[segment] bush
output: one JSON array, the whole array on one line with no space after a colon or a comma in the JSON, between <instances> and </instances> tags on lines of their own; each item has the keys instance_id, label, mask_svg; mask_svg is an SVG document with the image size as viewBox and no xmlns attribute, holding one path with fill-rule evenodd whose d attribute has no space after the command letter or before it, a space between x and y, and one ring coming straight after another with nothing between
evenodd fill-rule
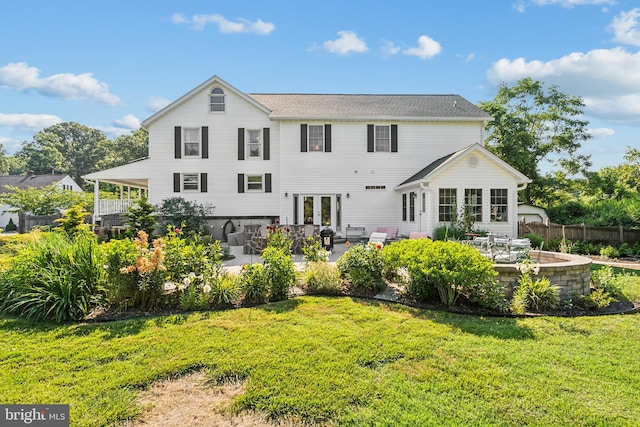
<instances>
[{"instance_id":1,"label":"bush","mask_svg":"<svg viewBox=\"0 0 640 427\"><path fill-rule=\"evenodd\" d=\"M219 270L222 266L222 250L218 241L212 241L204 236L192 235L186 235L179 230L168 226L166 235L163 239L164 263L166 270L165 278L170 281L178 282L190 273L198 275L203 275L206 271L210 271L212 267ZM214 272L209 274L219 274Z\"/></svg>"},{"instance_id":2,"label":"bush","mask_svg":"<svg viewBox=\"0 0 640 427\"><path fill-rule=\"evenodd\" d=\"M336 264L340 272L342 277L346 278L355 287L362 287L369 290L376 291L380 291L386 287L382 274L384 265L384 260L382 254L383 244L371 242L362 244L350 245L345 253L337 260Z\"/></svg>"},{"instance_id":3,"label":"bush","mask_svg":"<svg viewBox=\"0 0 640 427\"><path fill-rule=\"evenodd\" d=\"M454 305L460 295L471 303L493 310L502 310L505 305L504 292L495 279L496 273L491 262L472 247L455 242L435 241L424 239L398 241L385 248L385 270L390 276L395 268L397 273L400 268L406 273L407 292L419 301L428 301L437 298L448 307Z\"/></svg>"},{"instance_id":4,"label":"bush","mask_svg":"<svg viewBox=\"0 0 640 427\"><path fill-rule=\"evenodd\" d=\"M136 204L128 208L126 215L126 223L131 231L136 235L141 230L145 231L150 236L153 234L157 225L157 215L155 211L155 207L150 203L146 197L142 197Z\"/></svg>"},{"instance_id":5,"label":"bush","mask_svg":"<svg viewBox=\"0 0 640 427\"><path fill-rule=\"evenodd\" d=\"M268 301L277 301L289 298L289 290L294 285L296 276L295 271L295 266L291 257L290 252L277 247L269 246L262 251L263 265L263 273L265 276L265 280L268 285Z\"/></svg>"},{"instance_id":6,"label":"bush","mask_svg":"<svg viewBox=\"0 0 640 427\"><path fill-rule=\"evenodd\" d=\"M54 222L59 223L59 228L70 237L72 237L80 233L89 233L91 232L89 224L85 224L85 219L90 213L84 209L82 205L74 205L74 206L65 211L61 218L55 220Z\"/></svg>"},{"instance_id":7,"label":"bush","mask_svg":"<svg viewBox=\"0 0 640 427\"><path fill-rule=\"evenodd\" d=\"M340 271L337 266L323 261L312 261L307 264L303 273L302 286L308 294L337 294L341 292L342 280Z\"/></svg>"},{"instance_id":8,"label":"bush","mask_svg":"<svg viewBox=\"0 0 640 427\"><path fill-rule=\"evenodd\" d=\"M532 275L537 275L537 267L526 262L517 265L522 274L511 301L511 308L514 313L521 314L528 310L539 311L554 309L560 305L559 288L551 284L549 279L545 277L533 280Z\"/></svg>"},{"instance_id":9,"label":"bush","mask_svg":"<svg viewBox=\"0 0 640 427\"><path fill-rule=\"evenodd\" d=\"M181 227L180 232L187 234L204 234L205 230L205 218L208 212L204 205L194 202L188 201L180 197L172 197L162 201L161 205L158 208L158 212L161 218L161 226L169 228Z\"/></svg>"},{"instance_id":10,"label":"bush","mask_svg":"<svg viewBox=\"0 0 640 427\"><path fill-rule=\"evenodd\" d=\"M2 301L0 308L3 312L15 314L33 320L53 320L58 322L83 319L90 311L100 303L104 294L104 269L98 251L98 245L95 236L83 234L70 238L61 233L49 233L21 248L11 262L11 267L0 274L0 297Z\"/></svg>"},{"instance_id":11,"label":"bush","mask_svg":"<svg viewBox=\"0 0 640 427\"><path fill-rule=\"evenodd\" d=\"M590 272L590 287L595 290L599 289L609 294L616 295L620 295L620 289L618 281L619 277L615 273L611 266L604 266L596 270Z\"/></svg>"},{"instance_id":12,"label":"bush","mask_svg":"<svg viewBox=\"0 0 640 427\"><path fill-rule=\"evenodd\" d=\"M113 240L103 243L99 247L105 270L106 276L106 292L107 300L110 305L126 308L133 305L137 291L137 276L130 274L122 274L122 269L135 264L138 256L138 251L134 242L129 239L123 239L121 240Z\"/></svg>"},{"instance_id":13,"label":"bush","mask_svg":"<svg viewBox=\"0 0 640 427\"><path fill-rule=\"evenodd\" d=\"M466 236L465 229L457 227L448 225L444 225L439 227L435 228L434 233L434 240L464 240Z\"/></svg>"},{"instance_id":14,"label":"bush","mask_svg":"<svg viewBox=\"0 0 640 427\"><path fill-rule=\"evenodd\" d=\"M612 246L608 245L607 245L600 250L600 255L608 259L616 259L620 257L620 253L618 249Z\"/></svg>"},{"instance_id":15,"label":"bush","mask_svg":"<svg viewBox=\"0 0 640 427\"><path fill-rule=\"evenodd\" d=\"M307 262L328 261L329 254L322 245L320 240L314 238L311 236L306 238L304 245L302 249L304 255Z\"/></svg>"},{"instance_id":16,"label":"bush","mask_svg":"<svg viewBox=\"0 0 640 427\"><path fill-rule=\"evenodd\" d=\"M262 264L255 263L243 265L239 279L241 290L244 295L245 301L252 303L262 303L268 300L268 285Z\"/></svg>"},{"instance_id":17,"label":"bush","mask_svg":"<svg viewBox=\"0 0 640 427\"><path fill-rule=\"evenodd\" d=\"M543 237L537 234L533 233L528 233L523 236L523 237L528 239L531 243L531 247L535 249L539 248L543 245L544 241Z\"/></svg>"},{"instance_id":18,"label":"bush","mask_svg":"<svg viewBox=\"0 0 640 427\"><path fill-rule=\"evenodd\" d=\"M617 302L617 300L610 294L602 289L594 289L587 295L580 295L579 300L580 302L585 308L598 311L608 306L613 302Z\"/></svg>"},{"instance_id":19,"label":"bush","mask_svg":"<svg viewBox=\"0 0 640 427\"><path fill-rule=\"evenodd\" d=\"M5 228L5 231L10 232L18 231L17 230L17 225L13 222L13 218L10 218L8 223Z\"/></svg>"}]
</instances>

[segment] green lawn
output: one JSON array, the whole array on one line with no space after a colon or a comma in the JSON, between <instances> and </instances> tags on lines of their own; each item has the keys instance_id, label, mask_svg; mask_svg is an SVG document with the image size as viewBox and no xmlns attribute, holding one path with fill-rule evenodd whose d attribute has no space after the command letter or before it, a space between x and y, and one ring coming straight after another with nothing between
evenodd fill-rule
<instances>
[{"instance_id":1,"label":"green lawn","mask_svg":"<svg viewBox=\"0 0 640 427\"><path fill-rule=\"evenodd\" d=\"M238 399L235 407L258 409L273 416L294 416L310 422L333 421L337 425L371 426L628 426L640 423L640 314L568 318L550 317L528 318L488 318L417 309L347 298L304 297L268 305L222 312L197 313L99 324L71 325L36 324L5 317L0 319L0 393L2 403L70 403L73 426L118 425L122 420L135 416L141 409L135 404L139 390L156 380L203 367L215 382L246 379L247 392Z\"/></svg>"}]
</instances>

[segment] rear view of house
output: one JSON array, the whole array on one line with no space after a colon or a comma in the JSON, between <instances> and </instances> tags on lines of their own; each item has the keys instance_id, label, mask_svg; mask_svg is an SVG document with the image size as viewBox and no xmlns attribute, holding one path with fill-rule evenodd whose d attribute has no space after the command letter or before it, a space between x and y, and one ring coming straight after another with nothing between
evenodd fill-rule
<instances>
[{"instance_id":1,"label":"rear view of house","mask_svg":"<svg viewBox=\"0 0 640 427\"><path fill-rule=\"evenodd\" d=\"M211 207L215 238L220 236L219 226L230 220L237 228L279 220L283 224L313 224L344 236L347 227L363 227L372 232L379 226L397 226L400 236L416 232L431 234L436 227L454 220L463 206L473 211L476 227L501 234L515 235L517 231L517 192L529 182L528 178L483 148L483 126L491 117L459 95L246 94L218 77L214 76L142 122L149 131L149 157L142 161L84 176L96 184L96 216L106 213L97 197L100 181L146 189L151 203L158 204L166 198L179 196Z\"/></svg>"}]
</instances>

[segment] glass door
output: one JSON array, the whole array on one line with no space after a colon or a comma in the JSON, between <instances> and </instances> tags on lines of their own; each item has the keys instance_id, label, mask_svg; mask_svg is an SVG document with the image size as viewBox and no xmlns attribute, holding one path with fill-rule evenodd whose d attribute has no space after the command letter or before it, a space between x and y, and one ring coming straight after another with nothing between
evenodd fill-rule
<instances>
[{"instance_id":1,"label":"glass door","mask_svg":"<svg viewBox=\"0 0 640 427\"><path fill-rule=\"evenodd\" d=\"M321 228L328 227L335 229L334 219L335 217L335 205L334 200L335 196L327 195L303 195L301 198L301 204L303 205L298 208L302 210L303 224L321 225Z\"/></svg>"}]
</instances>

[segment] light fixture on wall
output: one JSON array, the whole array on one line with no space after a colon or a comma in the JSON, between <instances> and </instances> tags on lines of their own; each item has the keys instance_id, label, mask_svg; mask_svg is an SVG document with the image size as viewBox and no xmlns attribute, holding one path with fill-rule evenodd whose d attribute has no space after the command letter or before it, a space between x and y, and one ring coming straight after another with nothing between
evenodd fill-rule
<instances>
[{"instance_id":1,"label":"light fixture on wall","mask_svg":"<svg viewBox=\"0 0 640 427\"><path fill-rule=\"evenodd\" d=\"M348 198L350 198L350 193L347 193L346 196Z\"/></svg>"},{"instance_id":2,"label":"light fixture on wall","mask_svg":"<svg viewBox=\"0 0 640 427\"><path fill-rule=\"evenodd\" d=\"M288 192L285 192L284 196L285 198L288 197Z\"/></svg>"}]
</instances>

